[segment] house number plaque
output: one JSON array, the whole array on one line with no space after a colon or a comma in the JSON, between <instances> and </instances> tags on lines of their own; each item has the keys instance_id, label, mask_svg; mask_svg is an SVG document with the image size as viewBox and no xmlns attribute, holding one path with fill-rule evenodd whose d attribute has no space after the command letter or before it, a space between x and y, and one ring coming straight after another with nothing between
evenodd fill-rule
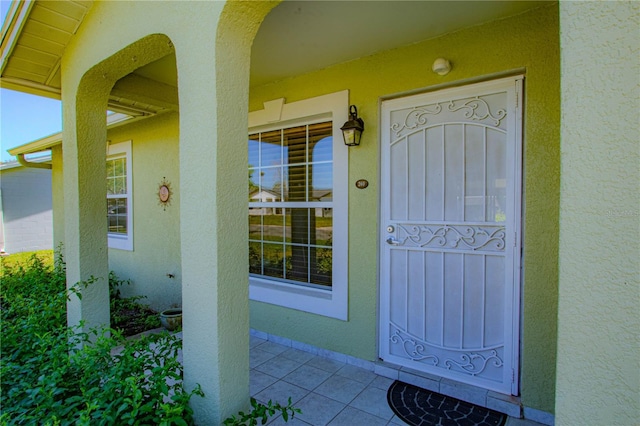
<instances>
[{"instance_id":1,"label":"house number plaque","mask_svg":"<svg viewBox=\"0 0 640 426\"><path fill-rule=\"evenodd\" d=\"M357 181L356 180L355 186L359 189L364 189L368 187L369 183L366 179L361 179Z\"/></svg>"}]
</instances>

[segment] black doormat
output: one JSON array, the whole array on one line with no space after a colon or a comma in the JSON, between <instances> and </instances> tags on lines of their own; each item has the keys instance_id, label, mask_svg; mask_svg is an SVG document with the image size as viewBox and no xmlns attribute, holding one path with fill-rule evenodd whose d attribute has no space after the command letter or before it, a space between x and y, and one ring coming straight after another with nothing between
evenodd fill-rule
<instances>
[{"instance_id":1,"label":"black doormat","mask_svg":"<svg viewBox=\"0 0 640 426\"><path fill-rule=\"evenodd\" d=\"M390 407L399 418L408 424L414 426L503 426L506 420L506 415L498 412L430 391L396 380L390 387L387 394L387 399Z\"/></svg>"}]
</instances>

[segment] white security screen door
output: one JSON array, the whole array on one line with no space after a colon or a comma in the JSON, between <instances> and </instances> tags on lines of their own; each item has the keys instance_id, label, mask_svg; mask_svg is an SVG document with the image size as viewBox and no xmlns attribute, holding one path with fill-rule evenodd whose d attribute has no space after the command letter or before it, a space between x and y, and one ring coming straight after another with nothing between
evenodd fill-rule
<instances>
[{"instance_id":1,"label":"white security screen door","mask_svg":"<svg viewBox=\"0 0 640 426\"><path fill-rule=\"evenodd\" d=\"M506 394L518 394L519 336L521 185L521 77L504 79L386 101L382 105L380 272L380 357L386 361Z\"/></svg>"}]
</instances>

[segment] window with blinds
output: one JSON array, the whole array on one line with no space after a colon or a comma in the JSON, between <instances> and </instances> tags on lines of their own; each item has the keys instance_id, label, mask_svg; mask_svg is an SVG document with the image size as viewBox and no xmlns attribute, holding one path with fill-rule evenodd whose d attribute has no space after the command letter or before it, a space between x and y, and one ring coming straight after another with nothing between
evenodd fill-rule
<instances>
[{"instance_id":1,"label":"window with blinds","mask_svg":"<svg viewBox=\"0 0 640 426\"><path fill-rule=\"evenodd\" d=\"M249 263L251 275L307 286L327 289L332 287L333 251L333 150L332 121L316 123L250 134L248 142L249 166Z\"/></svg>"},{"instance_id":2,"label":"window with blinds","mask_svg":"<svg viewBox=\"0 0 640 426\"><path fill-rule=\"evenodd\" d=\"M128 195L126 165L126 156L120 156L116 158L111 158L107 160L107 207L108 233L127 234L128 225L127 210L127 201Z\"/></svg>"},{"instance_id":3,"label":"window with blinds","mask_svg":"<svg viewBox=\"0 0 640 426\"><path fill-rule=\"evenodd\" d=\"M132 184L131 161L131 141L109 145L108 155L106 163L107 209L108 237L108 244L109 248L128 250L133 250Z\"/></svg>"}]
</instances>

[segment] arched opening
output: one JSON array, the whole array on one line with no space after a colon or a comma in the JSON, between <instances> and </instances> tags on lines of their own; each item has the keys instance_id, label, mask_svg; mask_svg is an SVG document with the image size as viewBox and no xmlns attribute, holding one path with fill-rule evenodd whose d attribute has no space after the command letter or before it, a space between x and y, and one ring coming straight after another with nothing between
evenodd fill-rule
<instances>
[{"instance_id":1,"label":"arched opening","mask_svg":"<svg viewBox=\"0 0 640 426\"><path fill-rule=\"evenodd\" d=\"M67 279L69 287L78 282L90 280L92 276L108 277L109 248L133 252L134 228L134 191L131 162L132 148L130 140L112 147L110 138L115 126L151 117L174 113L177 127L178 98L173 44L166 35L154 34L137 41L88 70L81 79L76 94L64 102L65 122L75 124L65 127L63 143L65 202L65 219ZM74 326L84 320L84 330L109 324L108 281L104 279L82 289L83 300L72 297L68 304L68 323ZM106 115L107 111L118 112L120 121Z\"/></svg>"},{"instance_id":2,"label":"arched opening","mask_svg":"<svg viewBox=\"0 0 640 426\"><path fill-rule=\"evenodd\" d=\"M110 267L120 279L132 280L129 285L121 286L122 296L143 296L142 302L158 312L171 308L182 308L179 221L180 216L179 195L179 124L178 87L175 52L140 67L116 81L109 95L109 110L126 115L130 118L121 122L121 126L107 129L107 166L107 208ZM166 198L161 199L158 192L163 185L167 190ZM172 231L159 232L159 228Z\"/></svg>"}]
</instances>

